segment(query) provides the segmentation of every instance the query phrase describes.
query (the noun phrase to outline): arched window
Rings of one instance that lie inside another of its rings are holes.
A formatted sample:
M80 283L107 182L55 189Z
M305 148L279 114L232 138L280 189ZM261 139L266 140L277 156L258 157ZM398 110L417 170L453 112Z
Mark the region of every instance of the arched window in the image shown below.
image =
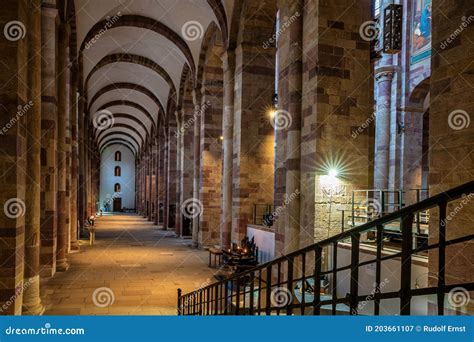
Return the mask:
M121 170L120 166L116 166L114 171L114 175L118 177L122 176L121 175Z
M114 186L114 192L117 193L121 192L121 185L118 183L117 182Z
M115 161L121 161L121 153L120 151L116 151L115 154Z

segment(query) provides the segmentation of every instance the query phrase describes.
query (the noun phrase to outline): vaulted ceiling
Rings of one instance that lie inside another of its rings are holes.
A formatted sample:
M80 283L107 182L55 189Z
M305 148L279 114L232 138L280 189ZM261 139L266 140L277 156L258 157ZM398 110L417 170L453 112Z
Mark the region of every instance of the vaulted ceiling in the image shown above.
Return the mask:
M164 116L169 100L176 100L176 92L179 88L183 69L185 65L196 75L202 41L207 28L213 22L218 26L226 39L234 1L228 0L75 0L76 30L78 55L82 63L82 85L89 104L89 115L93 121L102 113L112 113L114 125L106 130L96 129L95 135L100 149L112 143L126 143L139 152L155 131L161 116Z

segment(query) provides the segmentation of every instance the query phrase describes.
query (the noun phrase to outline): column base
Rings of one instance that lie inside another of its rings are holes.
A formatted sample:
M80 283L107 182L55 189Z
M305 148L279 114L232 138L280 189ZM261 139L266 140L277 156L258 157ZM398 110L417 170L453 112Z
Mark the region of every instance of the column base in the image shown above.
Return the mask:
M66 259L62 259L64 260L57 260L56 271L59 272L64 272L68 270L70 265L68 263Z
M42 315L46 309L41 302L39 286L39 282L40 278L39 275L26 279L24 279L23 288L23 296L22 311L22 315Z
M71 251L79 251L80 249L80 245L78 241L71 241L70 248Z

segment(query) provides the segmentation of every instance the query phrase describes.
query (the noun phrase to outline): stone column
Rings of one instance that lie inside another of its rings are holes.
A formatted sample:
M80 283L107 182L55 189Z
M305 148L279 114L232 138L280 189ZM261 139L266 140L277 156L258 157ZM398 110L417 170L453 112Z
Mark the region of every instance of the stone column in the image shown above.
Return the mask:
M85 118L86 98L81 94L79 95L78 112L78 148L79 155L78 184L78 214L79 226L82 230L84 226L85 217L84 213L85 209L85 143L84 138L85 126L84 122Z
M174 132L170 132L176 140L176 177L175 186L174 190L176 195L174 204L175 206L175 219L174 217L175 225L175 232L176 236L181 236L182 228L182 223L180 207L180 201L182 194L183 161L182 151L183 145L183 134L179 133L183 123L181 114L183 109L179 108L175 111L175 116L177 125Z
M56 270L57 226L57 218L56 214L57 206L56 198L57 194L57 101L56 72L56 58L57 40L50 37L56 37L56 21L58 10L52 8L42 7L42 40L43 44L42 49L42 120L41 124L42 128L42 138L41 136L43 154L42 167L41 198L43 202L41 209L41 256L40 260L42 277L50 277L54 275Z
M233 149L233 205L232 242L238 242L246 235L247 227L252 221L254 204L268 205L273 203L274 179L274 130L269 111L275 91L275 47L264 48L261 43L253 43L242 42L236 49L235 94L234 102ZM273 24L268 23L264 31L273 32ZM271 37L272 33L267 36Z
M200 124L200 117L194 121L194 140L193 144L194 150L194 166L193 189L193 200L199 200L200 186L200 139L201 141L200 133L201 129ZM199 232L199 215L195 215L192 220L192 236L193 246L197 247L199 238L198 234ZM192 92L195 118L197 117L197 111L200 110L199 106L201 102L201 92L195 89Z
M389 170L390 148L391 125L390 121L391 113L391 92L393 75L393 71L383 71L376 74L377 103L375 127L375 144L374 167L374 189L388 189L389 183Z
M176 209L175 205L177 196L177 191L176 186L178 182L177 147L177 138L173 135L177 128L176 122L172 116L168 128L168 171L167 194L168 212L167 216L168 226L167 228L171 228L176 229L175 214Z
M161 149L159 136L159 129L158 127L156 134L158 135L155 139L156 139L156 151L157 157L155 161L155 166L154 164L156 171L155 179L156 177L155 184L155 192L156 194L153 200L155 201L156 214L154 222L155 226L159 224L159 218L160 212L159 207L160 199L159 201L160 195L160 162L161 157L160 153Z
M78 96L77 91L78 73L77 66L71 70L72 79L70 96L71 110L70 120L71 134L71 173L70 196L70 250L79 250L78 235L78 166L78 159L79 155L78 150Z
M68 24L62 24L59 29L59 68L58 73L59 77L58 108L58 177L57 208L58 222L57 255L57 271L66 271L69 266L66 256L68 245L68 218L66 202L67 162L67 151L66 147L67 127L67 120L69 108L69 101L68 84L69 80L68 57L68 52L70 28Z
M284 253L290 253L298 249L300 245L300 170L301 153L300 151L301 139L302 90L303 60L302 54L303 44L303 9L301 1L292 1L290 7L290 17L295 19L289 28L289 36L291 43L291 47L288 52L287 60L288 76L288 100L287 104L288 112L291 118L290 124L287 131L287 145L285 166L286 172L286 206L282 203L278 204L286 209L285 221L285 248ZM283 111L281 116L285 115Z
M40 159L41 149L41 29L41 1L33 0L29 2L27 33L28 37L28 83L29 87L28 96L34 104L26 117L27 145L26 182L25 205L25 241L23 299L22 314L27 315L40 315L45 311L41 302L39 285L40 247L40 201L41 163Z
M228 248L231 244L232 220L232 199L233 145L234 104L235 58L235 51L227 50L223 56L224 82L223 107L223 163L222 186L222 214L221 221L220 244L222 248Z
M148 187L147 191L148 201L149 202L148 207L148 221L152 221L152 176L153 170L152 172L153 158L152 148L151 144L149 144L148 149Z

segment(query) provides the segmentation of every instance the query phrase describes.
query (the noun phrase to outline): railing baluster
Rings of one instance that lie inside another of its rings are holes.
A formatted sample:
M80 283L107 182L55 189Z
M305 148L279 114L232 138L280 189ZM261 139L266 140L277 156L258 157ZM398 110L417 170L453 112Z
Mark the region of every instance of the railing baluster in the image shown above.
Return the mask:
M254 286L254 272L251 272L250 277L250 283L249 308L249 314L252 315L253 315L254 297L253 298Z
M357 309L358 305L358 289L359 283L358 285L359 265L359 253L360 233L352 233L351 236L351 267L350 278L351 276L350 283L350 311L351 315L358 313Z
M305 301L306 281L306 277L305 273L306 263L306 253L303 253L301 256L302 260L302 264L301 289L302 293L301 306L301 315L304 315L305 313Z
M278 262L277 267L277 287L275 293L277 293L279 287L281 287L281 262ZM280 306L277 306L277 315L281 314L280 313Z
M206 315L209 315L210 311L211 297L210 289L209 286L206 290L206 297L207 301L206 306Z
M289 295L288 302L286 307L286 311L287 315L292 315L293 311L293 305L292 301L293 297L293 275L294 263L294 259L295 258L291 257L288 260L288 265L287 284L287 288L289 292L290 296ZM304 292L303 295L304 297Z
M270 315L271 313L271 287L272 273L271 275L272 269L272 265L270 264L267 268L267 273L266 296L266 306L265 311L266 309L266 315Z
M332 263L333 267L332 272L332 286L331 284L332 298L333 302L332 303L332 315L336 315L336 305L335 301L337 298L337 269L338 265L337 260L338 247L338 243L336 240L333 244ZM329 255L328 258L329 260Z
M182 315L181 310L182 312L181 301L181 290L179 287L177 290L177 304L178 308L177 313L178 315Z
M219 284L217 284L214 288L215 305L214 306L214 315L218 315L219 303Z
M446 239L446 220L447 202L442 202L439 206L439 235L438 264L438 284L437 303L437 307L438 315L444 315L444 309L445 287L445 261Z
M259 270L258 287L258 315L261 315L261 311L260 313L261 307L261 295L262 277L262 269Z
M380 293L381 269L382 246L383 242L383 226L381 225L377 225L377 233L376 242L377 244L376 249L377 247L376 256L376 278L375 287L376 285L375 291L376 295ZM380 299L376 297L374 301L374 315L379 315L380 313Z
M411 309L411 274L413 242L412 226L414 217L413 213L409 213L402 218L401 226L402 236L401 268L401 276L400 299L400 315L410 315Z
M227 315L229 311L228 312L229 304L228 295L229 293L229 284L232 284L232 281L226 281L225 284L225 299L224 314ZM230 292L232 295L232 287L230 290L231 290Z
M237 277L236 280L236 289L237 287L236 294L236 298L235 311L235 315L239 315L240 314L239 310L240 312L240 277Z
M316 315L320 315L320 311L321 307L320 303L321 281L322 256L322 248L320 245L316 245L315 250L315 266L313 278L314 280L314 287L313 310L313 314Z

